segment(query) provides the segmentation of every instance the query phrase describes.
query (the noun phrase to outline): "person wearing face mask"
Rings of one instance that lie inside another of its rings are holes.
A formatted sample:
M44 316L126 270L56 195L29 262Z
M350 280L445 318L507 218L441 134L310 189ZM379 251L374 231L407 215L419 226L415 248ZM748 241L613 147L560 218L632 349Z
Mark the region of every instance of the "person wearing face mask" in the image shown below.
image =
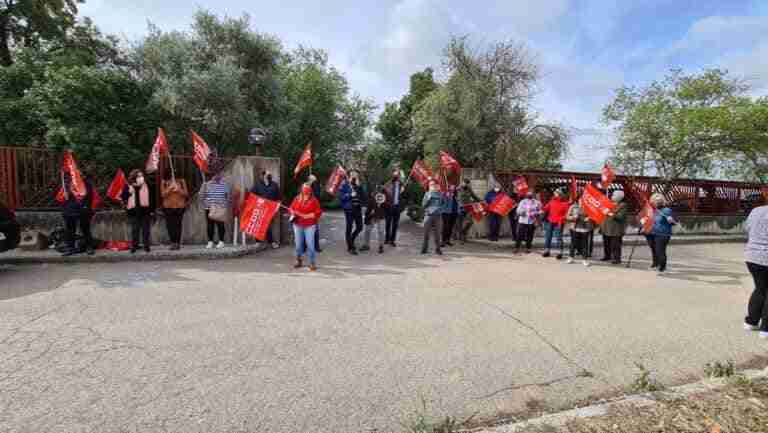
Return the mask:
M435 241L435 254L442 255L441 245L442 217L442 211L444 207L444 203L445 199L444 194L440 192L438 184L435 180L429 180L429 189L424 195L422 202L422 207L424 211L424 231L422 249L421 254L427 254L429 246L430 232L433 233Z
M534 191L528 191L525 197L518 205L515 212L518 218L518 232L515 244L515 254L519 254L523 242L526 242L526 253L530 253L532 249L533 238L536 228L536 223L542 212L542 205L540 201L536 199Z
M346 226L345 237L349 254L356 255L358 254L355 244L356 239L363 229L362 205L365 201L365 194L363 189L359 182L359 172L355 170L351 170L349 174L349 180L345 179L341 186L339 195L341 204L345 214Z
M497 242L499 239L499 235L501 223L501 216L495 213L488 211L489 232L488 239L493 242ZM487 192L485 199L486 204L490 206L501 192L501 187L497 183L493 188L493 189Z
M604 263L610 261L615 265L621 264L622 258L622 251L623 237L626 231L627 215L627 205L623 202L624 196L624 191L614 191L611 197L612 201L616 203L616 207L613 211L608 213L607 217L601 225L601 229L604 239L604 251L605 255L602 260Z
M181 241L183 224L183 218L189 195L185 180L180 178L178 179L173 177L171 172L166 171L164 180L161 185L161 192L163 212L166 222L167 231L171 245L170 250L179 250Z
M401 205L402 195L404 191L404 186L401 181L399 171L395 170L390 181L386 184L384 188L387 195L390 199L389 208L387 211L386 220L386 243L392 246L396 246L397 234L399 227L399 222L401 214Z
M141 170L135 169L129 173L128 182L121 196L127 212L132 228L132 240L131 253L135 253L141 243L143 245L145 252L149 253L151 249L150 244L150 236L151 220L155 208L153 192L147 183L144 174Z
M471 188L471 180L467 178L464 181L462 186L458 192L458 200L460 208L459 218L460 236L460 241L465 244L469 231L474 223L472 216L463 207L467 205L480 202L480 199Z
M263 171L260 179L257 180L251 191L253 194L272 201L280 201L280 192L279 185L274 181L271 173L267 171ZM267 243L271 245L273 249L279 248L279 244L273 239L273 228L274 224L279 224L280 218L274 218L270 227L267 231L266 239Z
M305 184L301 188L300 193L293 201L290 208L294 233L296 262L294 266L297 270L303 266L303 256L307 253L309 261L309 265L310 271L316 271L316 252L314 246L314 232L322 213L319 201L313 196L311 185Z

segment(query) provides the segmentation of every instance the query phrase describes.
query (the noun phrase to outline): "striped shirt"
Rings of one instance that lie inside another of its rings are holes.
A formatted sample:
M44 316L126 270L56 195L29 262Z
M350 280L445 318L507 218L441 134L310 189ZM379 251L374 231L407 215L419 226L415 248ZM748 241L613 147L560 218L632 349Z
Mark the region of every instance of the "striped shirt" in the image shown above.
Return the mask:
M224 182L219 182L211 181L206 183L202 198L205 209L209 209L213 207L230 207L231 189L230 185Z

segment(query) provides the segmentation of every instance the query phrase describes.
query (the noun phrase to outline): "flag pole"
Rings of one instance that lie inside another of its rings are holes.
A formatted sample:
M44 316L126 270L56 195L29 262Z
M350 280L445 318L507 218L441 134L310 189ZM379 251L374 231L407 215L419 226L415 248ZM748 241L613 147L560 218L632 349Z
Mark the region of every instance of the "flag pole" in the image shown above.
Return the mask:
M175 183L175 172L172 160L172 156L169 151L166 157L168 160L171 171L172 179Z

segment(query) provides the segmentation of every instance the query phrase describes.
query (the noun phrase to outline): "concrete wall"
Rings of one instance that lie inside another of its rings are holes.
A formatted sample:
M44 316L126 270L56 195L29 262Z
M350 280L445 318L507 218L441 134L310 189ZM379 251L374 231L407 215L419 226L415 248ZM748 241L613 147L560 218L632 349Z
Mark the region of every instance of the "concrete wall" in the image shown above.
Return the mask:
M229 164L224 170L225 179L235 188L241 191L249 191L262 171L267 170L271 172L276 181L280 183L281 164L279 159L275 158L253 157L238 157ZM130 226L125 211L103 211L97 213L93 222L93 234L95 238L103 240L130 240ZM195 194L185 214L182 242L186 244L198 244L207 242L206 221L200 198ZM60 212L17 212L17 219L22 226L23 230L37 230L46 233L64 225ZM152 244L161 244L169 242L164 219L160 212L155 219L151 231ZM272 225L274 239L282 239L280 223L276 217ZM230 221L227 225L226 241L232 243L233 235L234 221Z

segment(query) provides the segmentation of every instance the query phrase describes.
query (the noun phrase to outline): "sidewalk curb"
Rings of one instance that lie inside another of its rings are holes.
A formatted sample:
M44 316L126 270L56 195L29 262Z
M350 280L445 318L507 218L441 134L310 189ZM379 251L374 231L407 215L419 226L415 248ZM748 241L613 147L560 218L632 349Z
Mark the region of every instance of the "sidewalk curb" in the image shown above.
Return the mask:
M561 428L573 421L608 415L613 408L625 406L644 407L653 406L660 401L687 397L693 394L716 390L722 388L728 384L728 379L723 378L706 379L693 383L670 388L657 392L624 396L608 402L541 416L537 418L490 428L467 430L462 432L481 433L521 433L528 429L539 427L548 427ZM736 373L751 380L768 378L768 368L761 370L747 370Z
M673 237L670 241L670 245L718 244L735 243L747 243L747 237L742 235L713 235L709 236L685 236ZM492 242L486 239L470 239L466 242L493 247L497 249L509 249L514 248L514 241L507 239L500 240L499 242ZM631 247L634 242L639 246L646 246L645 239L635 236L628 236L624 238L624 248ZM535 238L533 244L533 248L544 248L544 238ZM596 235L594 241L594 246L603 246L602 236ZM564 242L566 249L569 244L570 238L565 235Z
M236 259L270 249L265 245L260 246L250 245L246 247L229 247L219 250L206 250L202 249L171 251L165 249L155 250L148 254L140 251L134 254L127 252L120 252L98 251L94 256L80 255L68 257L63 257L57 254L42 252L37 256L30 254L23 254L19 256L8 256L0 255L0 264L18 265L29 264L78 264L101 263L135 262L173 261L208 260Z

